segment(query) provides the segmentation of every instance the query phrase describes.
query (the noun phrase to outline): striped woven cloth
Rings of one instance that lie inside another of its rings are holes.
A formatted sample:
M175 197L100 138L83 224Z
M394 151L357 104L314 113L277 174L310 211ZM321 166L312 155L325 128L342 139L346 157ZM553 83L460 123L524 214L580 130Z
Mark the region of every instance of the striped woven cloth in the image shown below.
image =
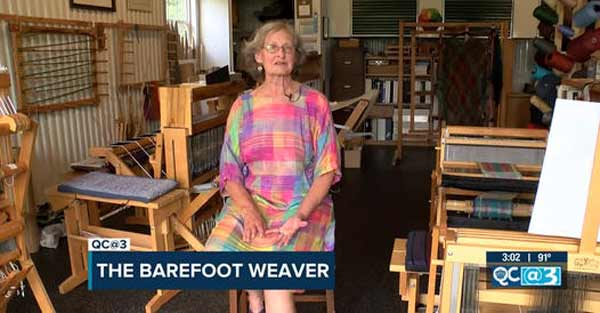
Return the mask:
M481 171L485 177L495 178L510 179L522 179L522 175L516 168L513 164L505 163L492 163L482 162L478 164L481 170Z
M473 202L473 215L479 218L484 218L504 220L509 220L512 218L513 206L513 200L517 195L516 193L494 192L487 192L489 193L484 193L476 197Z

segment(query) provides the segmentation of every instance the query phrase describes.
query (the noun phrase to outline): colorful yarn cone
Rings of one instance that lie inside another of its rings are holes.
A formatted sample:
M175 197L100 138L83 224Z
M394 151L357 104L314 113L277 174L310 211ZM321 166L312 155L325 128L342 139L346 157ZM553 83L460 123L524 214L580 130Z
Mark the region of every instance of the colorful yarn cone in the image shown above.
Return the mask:
M530 103L537 108L543 113L552 111L552 107L549 105L539 97L537 96L532 96L530 99Z
M418 17L418 22L422 23L427 22L442 22L443 19L440 13L437 9L433 8L424 8L426 9L422 9Z
M546 62L549 66L562 72L566 73L570 72L574 65L574 61L572 60L567 56L562 54L557 51L555 51L546 56Z
M534 80L539 80L546 76L547 75L552 75L553 73L553 72L537 64L534 65L534 70L532 76Z
M573 29L567 26L563 25L560 25L559 24L558 29L565 37L569 38L573 37L575 33Z
M561 78L555 75L548 75L539 80L538 80L535 87L537 96L547 103L553 108L556 101L557 95L557 87L561 82Z
M539 50L535 53L534 57L535 63L544 68L550 68L550 67L546 62L546 58L547 54Z
M544 52L545 53L551 53L556 50L555 44L547 40L540 38L535 38L533 42L533 45L539 50Z
M534 16L535 17L542 22L547 24L554 25L558 23L558 16L556 12L552 8L547 5L543 3L534 10L533 14Z
M600 3L591 1L584 7L575 13L573 17L573 26L584 28L593 23L600 18Z
M600 48L600 28L595 30L586 32L580 36L572 40L568 45L567 49L567 53L574 61L579 62L584 62L589 59L590 55Z
M543 22L540 22L538 25L538 31L540 35L541 36L546 39L552 41L555 33L555 28L553 25L547 24Z

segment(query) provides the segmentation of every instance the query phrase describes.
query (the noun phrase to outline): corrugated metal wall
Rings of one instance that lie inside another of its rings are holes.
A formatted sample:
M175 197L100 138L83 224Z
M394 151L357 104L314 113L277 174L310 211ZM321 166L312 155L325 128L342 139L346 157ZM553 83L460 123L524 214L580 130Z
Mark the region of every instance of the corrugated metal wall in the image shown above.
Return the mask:
M0 13L6 14L61 19L78 20L92 22L96 22L115 23L119 21L130 23L156 25L162 25L165 23L164 4L165 0L152 0L152 12L131 11L127 9L127 0L116 0L116 12L110 12L93 10L77 9L70 9L69 0L2 0L0 3Z
M114 121L127 115L139 116L143 114L142 109L143 96L140 89L119 89L118 85L121 67L117 53L117 30L109 27L106 31L107 39L107 52L97 54L99 59L107 59L108 63L99 65L99 71L107 71L108 75L99 75L98 82L109 84L100 88L99 92L105 94L98 105L65 110L49 113L37 113L30 116L40 124L32 167L32 184L34 200L38 204L45 201L43 190L63 180L63 174L69 170L69 163L87 158L89 147L108 144L114 140L116 127ZM153 0L153 9L152 13L127 10L127 0L116 0L117 12L107 12L76 9L70 9L68 0L2 0L0 4L0 13L26 16L111 23L119 22L152 25L165 25L164 0ZM160 80L164 65L162 59L162 37L158 31L142 31L126 36L133 42L136 64L126 69L134 72L130 81ZM5 23L1 24L0 43L4 48L0 50L0 64L9 64L11 59L10 36ZM144 126L149 130L156 127L156 124Z
M534 58L536 50L533 44L533 40L527 39L515 39L513 73L513 79L512 92L522 92L526 83L533 84L532 73L535 63Z

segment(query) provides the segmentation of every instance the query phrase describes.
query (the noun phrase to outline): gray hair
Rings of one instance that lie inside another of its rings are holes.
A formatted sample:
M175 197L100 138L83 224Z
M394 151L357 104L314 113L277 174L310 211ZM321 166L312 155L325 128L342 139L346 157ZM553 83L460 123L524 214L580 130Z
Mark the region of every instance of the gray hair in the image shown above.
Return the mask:
M263 48L266 37L272 32L283 30L287 32L292 36L295 49L295 62L292 74L294 76L296 75L305 58L306 54L300 37L291 25L284 21L273 21L265 24L256 30L251 40L246 42L242 50L242 62L244 70L248 72L257 82L264 82L264 71L258 71L258 64L255 59L255 54L257 53Z

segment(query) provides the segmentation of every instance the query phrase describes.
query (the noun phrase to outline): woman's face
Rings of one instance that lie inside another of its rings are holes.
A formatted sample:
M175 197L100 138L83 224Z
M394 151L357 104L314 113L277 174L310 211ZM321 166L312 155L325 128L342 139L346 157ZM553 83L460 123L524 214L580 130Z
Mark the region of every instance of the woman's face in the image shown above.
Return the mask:
M269 33L266 37L262 48L255 55L256 62L262 65L266 75L286 76L291 74L295 63L295 48L293 44L293 37L286 30L280 30L278 31Z

